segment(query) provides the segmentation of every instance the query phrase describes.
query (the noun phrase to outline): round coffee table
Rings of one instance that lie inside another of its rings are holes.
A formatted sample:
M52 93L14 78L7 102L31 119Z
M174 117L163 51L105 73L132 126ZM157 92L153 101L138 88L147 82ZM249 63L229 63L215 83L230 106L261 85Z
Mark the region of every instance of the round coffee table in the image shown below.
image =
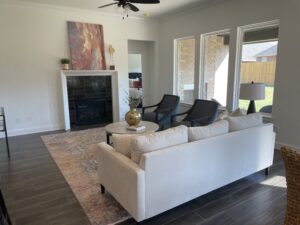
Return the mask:
M117 122L106 125L105 128L107 138L107 142L109 145L110 141L110 136L113 134L141 134L152 133L158 130L159 129L159 125L155 123L146 121L142 121L137 125L141 126L145 126L145 129L140 131L134 131L126 129L130 126L125 122L127 121L123 121L121 122Z

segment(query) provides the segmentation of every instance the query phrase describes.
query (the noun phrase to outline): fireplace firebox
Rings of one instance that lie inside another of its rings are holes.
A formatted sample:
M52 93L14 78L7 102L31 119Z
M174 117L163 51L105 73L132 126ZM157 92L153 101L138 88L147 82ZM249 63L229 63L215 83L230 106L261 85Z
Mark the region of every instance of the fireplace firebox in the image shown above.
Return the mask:
M112 97L111 76L71 76L67 78L67 83L68 95L69 109L71 128L90 125L95 125L108 123L112 122Z

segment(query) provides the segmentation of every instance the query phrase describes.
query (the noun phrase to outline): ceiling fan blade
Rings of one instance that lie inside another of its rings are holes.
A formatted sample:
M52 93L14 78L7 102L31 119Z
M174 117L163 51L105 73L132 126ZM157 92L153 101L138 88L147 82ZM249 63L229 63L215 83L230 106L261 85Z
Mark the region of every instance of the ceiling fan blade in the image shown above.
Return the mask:
M133 12L138 12L139 10L137 7L130 3L127 3L128 6L130 10L135 11Z
M127 1L131 3L146 4L156 4L160 3L160 0L129 0Z
M100 8L104 8L109 6L119 4L117 3L112 3L104 5L97 7Z

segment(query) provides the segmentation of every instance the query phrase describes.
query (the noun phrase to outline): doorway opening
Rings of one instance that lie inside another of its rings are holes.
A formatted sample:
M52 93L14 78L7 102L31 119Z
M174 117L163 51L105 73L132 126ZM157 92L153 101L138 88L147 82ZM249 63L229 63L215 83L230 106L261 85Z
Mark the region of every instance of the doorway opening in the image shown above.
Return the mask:
M128 67L129 89L129 97L140 97L143 99L141 105L140 103L139 108L146 105L149 105L154 97L153 89L154 82L154 67L155 69L154 62L155 64L154 57L154 50L155 42L149 41L132 40L128 40Z
M140 54L128 54L128 61L129 89L129 96L132 97L138 98L143 96L142 68L142 55ZM141 102L138 106L138 108L141 108L143 105Z

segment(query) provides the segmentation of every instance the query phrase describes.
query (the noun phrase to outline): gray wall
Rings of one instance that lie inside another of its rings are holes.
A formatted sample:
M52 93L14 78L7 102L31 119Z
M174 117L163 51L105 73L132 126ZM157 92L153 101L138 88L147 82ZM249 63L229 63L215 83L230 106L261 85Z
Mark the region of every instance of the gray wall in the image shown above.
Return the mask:
M9 135L15 135L59 129L63 128L63 108L60 73L60 67L59 60L64 57L69 57L69 49L67 29L67 21L76 21L99 24L103 25L106 50L110 43L116 50L114 57L116 70L118 70L119 94L128 90L128 39L134 39L150 41L158 41L158 23L150 20L136 19L131 18L124 20L118 16L114 15L103 14L96 12L70 8L53 7L40 4L32 4L20 3L17 1L0 1L0 25L1 29L0 40L0 105L4 105L7 115L7 122ZM121 110L121 118L129 110L122 94L119 98ZM109 64L109 55L106 51L107 60Z
M195 36L196 40L196 49L200 49L200 34L231 28L229 74L229 82L228 89L233 91L237 28L239 26L280 19L280 27L278 57L277 70L275 85L274 108L273 113L278 132L277 137L278 144L288 144L300 148L300 139L299 134L300 126L300 122L298 118L300 114L300 106L299 102L300 94L300 78L299 74L300 46L299 42L300 30L300 26L296 25L300 18L300 1L294 0L254 0L250 1L246 0L232 0L217 4L202 10L199 10L166 18L160 21L159 28L159 39L160 43L159 50L160 62L159 71L160 81L155 92L158 100L163 93L173 93L173 43L174 39L187 36ZM199 74L199 50L196 53L196 74ZM229 109L232 105L233 93L229 93L228 97Z

